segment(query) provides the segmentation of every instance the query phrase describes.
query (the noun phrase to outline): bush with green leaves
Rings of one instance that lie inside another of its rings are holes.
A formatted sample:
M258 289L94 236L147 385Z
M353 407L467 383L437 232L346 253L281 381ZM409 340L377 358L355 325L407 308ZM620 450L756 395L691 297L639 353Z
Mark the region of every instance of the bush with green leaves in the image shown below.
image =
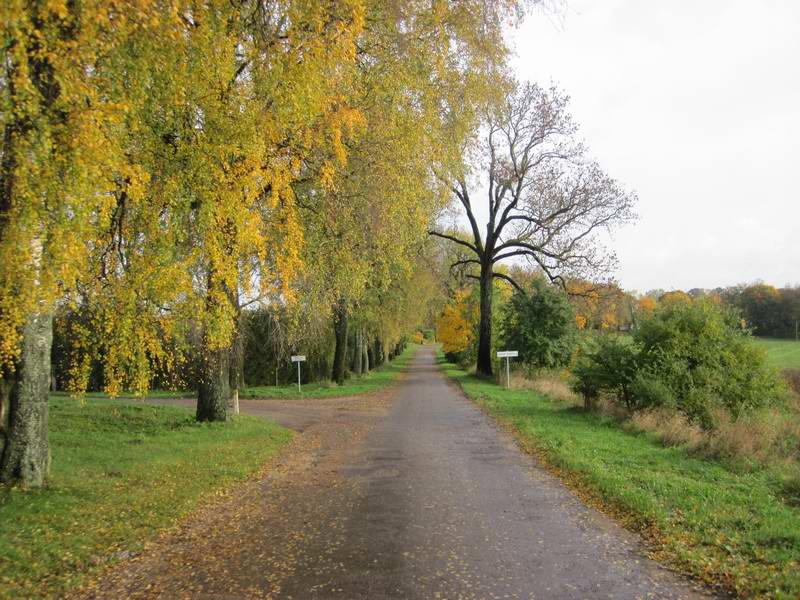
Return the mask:
M527 291L516 291L503 309L500 321L500 342L503 349L518 350L521 362L533 369L562 367L571 361L578 339L574 310L563 290L536 277Z
M582 352L573 371L576 390L583 394L589 405L598 394L609 393L629 409L663 406L677 409L705 427L713 426L715 410L724 409L734 418L780 400L783 389L778 375L767 366L765 351L752 343L749 331L743 328L736 310L704 300L687 303L676 303L660 307L652 317L641 322L631 341L615 336L603 336Z
M750 332L743 328L740 316L735 309L706 301L696 301L689 303L679 303L662 307L649 319L642 322L633 337L640 348L640 364L643 369L673 393L679 408L689 416L707 424L715 407L725 408L735 418L754 409L773 403L781 397L782 389L778 375L766 365L766 352L752 342Z
M629 409L633 409L635 400L631 390L638 371L638 351L629 338L614 334L607 334L587 338L579 351L573 369L575 391L581 394L587 409L591 408L599 395L605 393L610 394Z

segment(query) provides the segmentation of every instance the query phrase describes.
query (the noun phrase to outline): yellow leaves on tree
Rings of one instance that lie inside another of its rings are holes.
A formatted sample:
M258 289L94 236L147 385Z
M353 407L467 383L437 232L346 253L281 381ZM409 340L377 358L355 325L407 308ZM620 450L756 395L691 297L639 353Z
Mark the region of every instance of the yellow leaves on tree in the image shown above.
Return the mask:
M72 288L85 272L89 251L99 232L107 227L113 206L114 178L124 170L124 148L117 143L116 134L124 119L125 106L114 93L114 76L99 57L107 58L138 26L135 20L125 17L116 0L27 2L23 0L7 0L0 9L1 36L5 40L4 85L0 86L0 128L3 132L0 207L0 367L12 365L19 349L20 326L31 314L49 312L64 289ZM121 18L107 18L112 12Z
M654 312L656 308L656 301L652 297L648 296L644 296L638 300L638 309L641 314L647 316L651 316Z
M579 280L569 280L566 287L576 311L576 323L579 329L590 328L604 330L615 329L620 322L620 313L628 309L625 304L625 293L614 283L595 283Z
M277 0L265 11L241 3L133 0L121 11L119 0L25 2L11 0L0 7L3 38L9 41L0 123L4 133L0 239L0 366L13 364L21 324L30 313L49 311L64 294L87 315L74 365L87 370L93 358L106 364L106 388L113 392L124 386L145 390L154 364L172 362L170 336L192 334L178 327L179 322L201 322L211 347L226 347L235 331L235 297L273 294L291 300L293 280L301 270L304 233L293 188L311 156L324 155L330 166L321 179L331 181L347 160L347 140L363 127L363 118L346 97L365 17L364 0L323 3L312 0ZM88 375L75 372L76 388L84 387Z
M472 317L474 317L474 309L467 301L470 294L468 290L458 290L455 295L454 300L445 306L437 322L437 339L441 342L443 351L449 353L457 353L469 348L474 339L474 323Z
M666 306L668 305L682 303L692 303L692 297L684 291L676 290L664 293L659 299L659 303Z

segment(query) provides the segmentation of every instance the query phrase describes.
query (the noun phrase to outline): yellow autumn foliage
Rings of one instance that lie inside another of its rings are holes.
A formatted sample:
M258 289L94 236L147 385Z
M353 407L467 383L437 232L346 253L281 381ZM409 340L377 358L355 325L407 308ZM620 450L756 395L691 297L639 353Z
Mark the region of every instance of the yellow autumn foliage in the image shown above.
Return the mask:
M442 345L442 351L449 353L457 353L469 348L474 340L474 325L470 318L471 308L466 301L469 295L469 291L459 290L455 294L454 300L445 306L437 322L437 339Z

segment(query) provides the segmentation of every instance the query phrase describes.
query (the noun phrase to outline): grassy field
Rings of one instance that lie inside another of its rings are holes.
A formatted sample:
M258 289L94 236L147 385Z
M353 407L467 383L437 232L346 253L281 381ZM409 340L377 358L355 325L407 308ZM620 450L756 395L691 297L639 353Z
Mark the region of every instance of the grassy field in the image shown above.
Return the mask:
M50 433L52 456L52 476L47 488L34 491L0 488L0 597L27 597L58 596L81 583L84 578L115 559L118 552L136 550L144 540L188 514L199 503L258 470L291 438L291 432L265 420L240 416L226 424L195 424L192 412L181 408L126 404L119 401L89 400L83 404L72 399L56 398L51 400Z
M800 342L792 340L765 338L755 338L757 343L766 349L768 361L771 366L780 369L800 369Z
M647 534L653 540L656 556L705 581L720 584L744 597L800 598L800 499L784 488L779 474L767 469L736 472L717 462L696 457L679 447L666 448L649 434L626 432L617 422L563 403L552 401L529 390L508 390L470 375L440 358L440 363L446 374L460 384L466 394L496 418L510 426L524 444L570 484L579 494Z
M351 378L341 385L330 382L321 382L302 385L302 392L298 392L296 384L284 386L260 386L244 388L240 393L241 398L272 398L283 399L339 397L370 393L394 383L405 368L419 346L410 343L405 350L397 357L393 361L385 363L365 376Z

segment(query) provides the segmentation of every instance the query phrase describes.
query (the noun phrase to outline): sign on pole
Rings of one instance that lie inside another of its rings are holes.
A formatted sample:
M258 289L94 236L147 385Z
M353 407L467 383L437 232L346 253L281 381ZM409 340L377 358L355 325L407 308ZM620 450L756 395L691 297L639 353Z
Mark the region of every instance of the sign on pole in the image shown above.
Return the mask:
M518 357L518 351L497 351L497 358L505 358L506 360L507 384L507 388L510 388L510 372L509 359L512 358Z
M298 392L302 391L301 390L301 374L300 363L306 361L306 355L291 355L291 362L297 362L298 384Z

